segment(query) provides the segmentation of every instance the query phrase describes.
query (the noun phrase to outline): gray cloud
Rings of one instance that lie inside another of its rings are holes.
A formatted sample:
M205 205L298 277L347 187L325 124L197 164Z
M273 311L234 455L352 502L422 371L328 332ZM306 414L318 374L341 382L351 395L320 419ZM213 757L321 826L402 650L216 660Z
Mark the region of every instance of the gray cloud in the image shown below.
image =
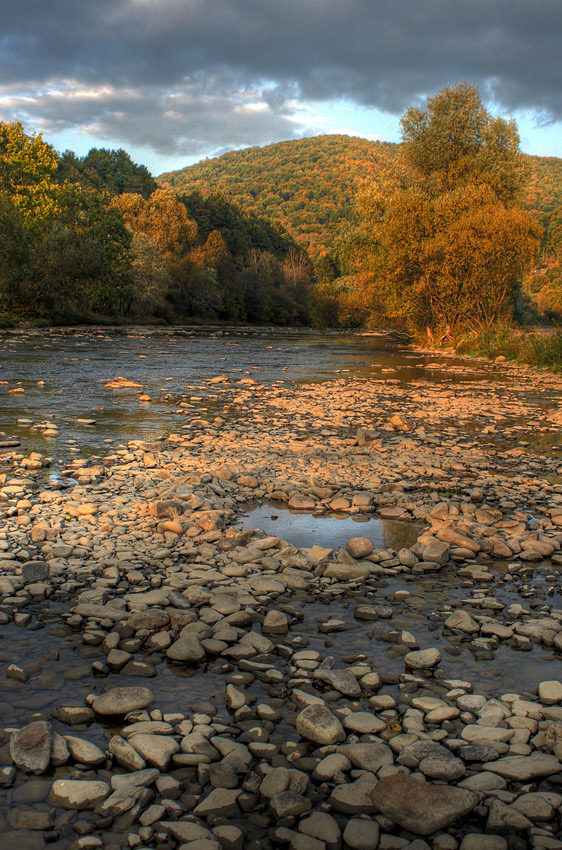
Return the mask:
M117 138L125 145L143 145L162 153L197 154L302 135L308 130L295 119L294 102L331 100L341 97L399 115L407 106L459 79L474 81L498 108L512 111L533 109L544 120L562 120L562 51L558 48L562 26L562 4L557 0L389 0L93 0L28 0L24 3L4 3L0 28L0 114L4 120L21 119L48 132L81 127L100 139Z

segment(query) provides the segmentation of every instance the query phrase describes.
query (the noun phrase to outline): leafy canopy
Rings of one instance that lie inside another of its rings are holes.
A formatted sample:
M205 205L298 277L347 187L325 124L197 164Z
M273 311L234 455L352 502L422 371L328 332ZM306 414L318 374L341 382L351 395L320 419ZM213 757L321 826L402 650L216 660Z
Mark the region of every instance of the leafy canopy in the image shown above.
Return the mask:
M491 116L482 104L476 88L464 82L453 88L447 87L429 100L427 110L409 109L402 119L405 164L408 168L400 179L383 186L368 187L363 193L358 211L360 226L345 242L345 260L353 282L351 302L366 313L396 317L415 330L426 329L429 337L450 338L465 326L482 329L510 316L519 281L535 260L538 236L532 220L517 203L524 185L516 124Z

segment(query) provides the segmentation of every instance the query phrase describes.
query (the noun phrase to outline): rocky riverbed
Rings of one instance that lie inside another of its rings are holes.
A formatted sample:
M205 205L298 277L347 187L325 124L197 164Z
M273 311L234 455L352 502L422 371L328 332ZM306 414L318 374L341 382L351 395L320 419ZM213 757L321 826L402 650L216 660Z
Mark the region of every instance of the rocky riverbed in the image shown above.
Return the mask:
M49 478L49 456L7 444L0 459L0 620L3 639L0 672L0 828L3 850L130 848L350 850L485 850L562 848L562 598L562 459L558 456L562 379L499 363L486 381L460 383L347 378L311 385L261 384L253 377L214 376L200 388L215 395L212 416L198 417L192 406L176 408L183 426L150 443L133 440L107 454L69 460L61 475ZM319 518L313 546L297 546L285 535L253 527L250 507L266 504ZM357 532L327 547L320 531L333 514L355 518ZM374 519L402 524L403 533L382 537Z

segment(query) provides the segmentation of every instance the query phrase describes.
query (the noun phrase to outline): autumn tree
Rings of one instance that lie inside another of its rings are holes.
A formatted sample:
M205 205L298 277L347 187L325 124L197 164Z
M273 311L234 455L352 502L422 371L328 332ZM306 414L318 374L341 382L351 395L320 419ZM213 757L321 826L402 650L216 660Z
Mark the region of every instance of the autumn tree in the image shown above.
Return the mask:
M355 280L355 301L368 313L398 317L412 329L426 330L429 341L451 339L463 328L483 329L510 317L517 288L525 272L532 266L538 246L536 227L520 205L524 176L516 123L491 116L483 106L476 88L464 82L453 88L447 87L427 101L427 110L409 109L401 119L405 172L400 181L364 189L359 206L360 227L348 238L347 265Z

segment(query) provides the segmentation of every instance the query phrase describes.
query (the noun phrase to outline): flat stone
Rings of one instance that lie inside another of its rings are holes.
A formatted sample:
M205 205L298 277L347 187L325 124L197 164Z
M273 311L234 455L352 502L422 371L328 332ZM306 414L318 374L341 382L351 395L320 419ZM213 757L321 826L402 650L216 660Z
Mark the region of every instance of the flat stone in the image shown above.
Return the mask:
M113 736L110 740L108 746L109 751L117 762L128 770L139 771L145 768L145 761L133 747L124 739L120 736Z
M406 666L413 670L431 668L439 664L441 660L441 654L437 648L431 648L407 653L404 659Z
M140 734L135 736L130 740L131 745L147 763L161 770L166 770L171 760L172 756L179 752L180 746L177 741L173 738L161 735Z
M273 796L270 801L270 808L277 819L288 817L297 816L307 812L311 809L312 805L310 801L302 795L289 790L278 793Z
M372 773L376 773L383 767L394 764L394 756L392 751L387 745L382 743L373 742L371 743L355 743L342 745L337 748L337 752L346 756L352 763L355 767Z
M154 698L152 693L149 689L142 687L116 687L95 698L92 707L97 714L104 715L123 715L135 710L143 709L152 703Z
M218 816L225 817L235 817L239 815L237 800L242 792L241 789L230 789L218 788L213 790L210 794L195 807L194 814L200 817Z
M35 721L14 733L11 738L9 748L12 759L19 769L37 774L45 773L50 763L53 738L53 730L51 724L44 721Z
M468 611L462 610L457 610L448 616L444 623L445 627L458 630L468 634L478 633L480 631L480 627Z
M110 787L107 783L100 781L72 780L55 780L48 798L52 804L63 808L81 810L94 808L110 794Z
M314 673L314 678L327 683L334 689L346 696L353 698L358 698L361 694L361 687L355 675L350 670L341 670L323 669L320 667Z
M336 786L333 790L329 798L329 802L336 812L349 815L373 814L377 809L372 797L372 793L377 783L377 779L372 773L364 773L356 781Z
M93 766L100 766L105 764L106 758L105 753L98 747L94 744L78 737L72 736L63 736L71 756L76 761Z
M40 561L30 561L22 564L22 578L25 583L29 583L43 580L49 577L50 569L49 565L47 563Z
M429 783L405 774L395 774L380 779L373 790L372 798L378 810L400 826L418 835L426 836L445 828L474 809L480 798L478 794L468 790Z
M562 771L562 763L553 755L538 752L534 752L527 756L507 756L487 765L486 769L508 779L523 782L546 776L556 775Z

